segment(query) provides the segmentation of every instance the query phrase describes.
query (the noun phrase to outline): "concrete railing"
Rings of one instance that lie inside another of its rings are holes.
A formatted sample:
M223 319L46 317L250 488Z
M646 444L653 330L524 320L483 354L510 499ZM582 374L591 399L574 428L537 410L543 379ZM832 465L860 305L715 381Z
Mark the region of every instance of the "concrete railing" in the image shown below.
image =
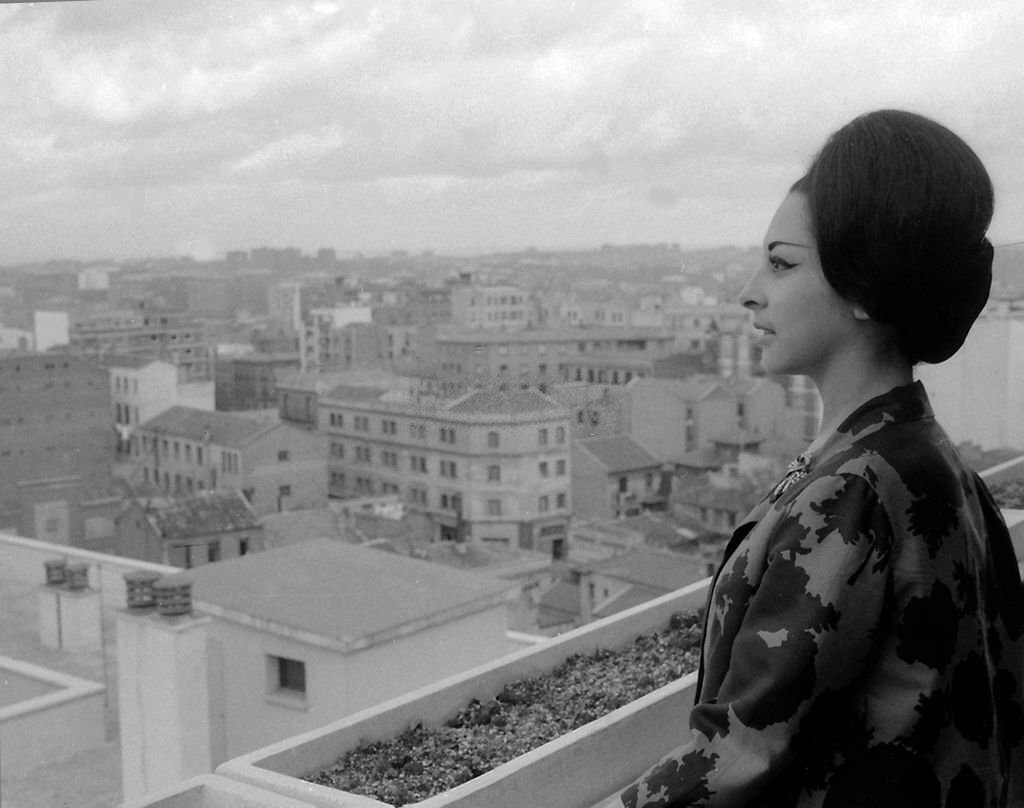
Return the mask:
M44 562L57 558L64 558L71 562L87 564L90 586L101 593L101 603L105 613L126 607L124 574L134 570L148 570L162 575L180 572L180 568L91 551L66 545L30 539L10 534L0 533L0 581L7 580L40 585L45 582Z
M534 648L526 649L315 730L285 740L227 762L218 767L217 774L268 792L268 807L283 796L323 808L385 808L385 802L308 782L301 778L325 768L364 741L385 740L418 723L429 726L441 724L472 699L493 699L507 683L549 672L573 654L585 654L601 648L619 649L640 635L663 628L673 613L696 611L704 605L710 580L706 579L675 592L565 634ZM424 808L520 808L525 805L560 805L566 808L587 808L626 784L651 763L677 745L688 720L696 682L694 671L663 687L466 783L419 803ZM145 803L166 808L180 803Z

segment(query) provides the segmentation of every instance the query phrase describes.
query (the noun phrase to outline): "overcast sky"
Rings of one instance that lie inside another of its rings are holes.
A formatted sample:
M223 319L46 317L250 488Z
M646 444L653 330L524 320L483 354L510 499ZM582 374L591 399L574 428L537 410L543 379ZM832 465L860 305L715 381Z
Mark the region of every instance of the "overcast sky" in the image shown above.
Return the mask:
M962 134L987 163L998 191L994 242L1024 241L1024 4L1014 0L970 6L944 2L653 0L442 0L359 2L257 0L96 0L0 7L0 263L63 257L111 258L188 253L204 258L260 244L371 251L396 249L454 251L668 241L691 245L758 243L776 203L829 132L863 110L895 105L932 115Z

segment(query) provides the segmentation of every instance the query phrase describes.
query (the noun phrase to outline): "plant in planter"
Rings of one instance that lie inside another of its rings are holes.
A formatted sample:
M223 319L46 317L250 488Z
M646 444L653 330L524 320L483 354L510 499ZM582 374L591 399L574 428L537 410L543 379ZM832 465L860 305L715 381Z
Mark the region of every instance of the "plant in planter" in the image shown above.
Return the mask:
M310 781L311 774L329 771L349 752L376 742L390 742L411 730L447 727L468 706L471 725L475 716L490 715L491 721L475 721L488 732L497 732L502 722L516 724L508 715L511 699L497 697L515 692L516 683L538 677L572 678L563 664L575 657L604 656L604 649L638 648L637 637L660 633L673 615L697 613L705 604L710 579L703 579L672 592L509 655L357 713L224 762L217 769L218 774L323 808L386 808L411 797L397 793L386 801ZM417 804L426 808L521 808L526 805L560 805L569 808L589 808L622 788L656 759L678 745L681 731L688 725L698 674L685 662L674 666L685 673L663 685L655 678L652 691L636 698L639 689L620 699L629 702L570 731L546 715L535 723L550 723L559 736ZM407 768L406 777L416 773L417 763L396 753L383 759L380 769ZM611 678L624 677L636 664L621 661L613 665ZM695 638L699 632L691 618L689 633ZM692 650L692 667L696 669L696 649ZM606 707L622 702L609 697ZM483 770L470 762L467 771ZM426 757L418 762L429 772Z
M441 725L428 727L419 722L390 740L363 743L343 755L334 765L306 777L309 781L360 794L394 805L422 800L457 786L615 710L679 678L697 666L702 625L697 615L674 614L665 629L637 637L631 645L619 650L600 649L588 654L573 654L547 674L511 681L491 700L473 699Z

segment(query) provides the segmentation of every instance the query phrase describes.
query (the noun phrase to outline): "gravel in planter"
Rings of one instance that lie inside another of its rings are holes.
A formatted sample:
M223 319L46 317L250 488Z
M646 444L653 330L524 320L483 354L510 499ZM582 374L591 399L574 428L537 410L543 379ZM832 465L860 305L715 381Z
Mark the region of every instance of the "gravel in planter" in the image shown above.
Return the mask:
M493 699L484 702L474 699L442 726L426 727L419 723L391 740L361 743L328 768L304 778L308 781L367 796L398 806L424 799L454 787L620 707L695 670L700 658L701 620L695 615L675 614L663 631L638 637L631 646L618 650L601 650L588 655L576 654L547 674L510 683Z

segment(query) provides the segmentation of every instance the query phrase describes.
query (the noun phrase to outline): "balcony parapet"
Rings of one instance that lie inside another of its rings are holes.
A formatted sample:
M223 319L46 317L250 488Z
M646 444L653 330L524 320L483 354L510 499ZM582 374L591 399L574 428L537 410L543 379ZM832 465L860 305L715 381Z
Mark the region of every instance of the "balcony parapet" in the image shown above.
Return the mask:
M308 782L300 778L326 768L360 743L392 738L414 724L439 725L474 698L483 701L495 697L507 683L549 672L573 654L588 654L600 648L622 648L640 635L662 629L674 613L698 611L704 604L711 579L706 579L669 594L523 650L306 733L289 738L226 762L217 768L218 775L322 808L385 808L385 802ZM561 805L567 808L588 808L625 785L659 757L679 744L687 726L697 675L692 672L663 687L542 746L457 787L415 804L424 808L516 808L526 805Z

